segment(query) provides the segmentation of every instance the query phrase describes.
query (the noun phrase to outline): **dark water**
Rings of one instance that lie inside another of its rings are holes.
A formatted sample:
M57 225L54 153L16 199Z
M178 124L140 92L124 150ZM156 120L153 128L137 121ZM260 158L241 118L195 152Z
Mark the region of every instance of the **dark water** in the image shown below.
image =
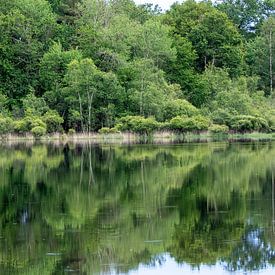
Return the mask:
M180 274L227 274L231 272L246 273L254 272L258 273L275 274L275 211L274 184L272 178L275 173L275 142L265 143L229 143L166 145L101 146L87 145L38 145L32 146L20 145L0 146L0 274Z

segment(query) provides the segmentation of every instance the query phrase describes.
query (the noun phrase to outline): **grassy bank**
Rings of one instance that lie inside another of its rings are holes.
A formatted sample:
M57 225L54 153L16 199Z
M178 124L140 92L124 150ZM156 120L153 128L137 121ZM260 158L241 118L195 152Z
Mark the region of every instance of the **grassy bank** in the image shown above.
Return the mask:
M170 131L163 131L161 132L156 132L150 135L143 135L129 132L119 133L110 133L106 134L94 133L84 133L64 134L58 133L47 135L37 138L31 134L19 135L9 134L1 137L0 141L3 143L10 142L33 142L37 141L46 142L52 142L56 141L61 142L71 142L75 143L86 142L97 144L99 143L118 144L145 143L167 144L171 143L190 142L203 142L222 141L226 140L231 141L252 141L275 140L275 133L262 133L258 132L242 133L216 134L214 134L208 131L200 132L177 133Z

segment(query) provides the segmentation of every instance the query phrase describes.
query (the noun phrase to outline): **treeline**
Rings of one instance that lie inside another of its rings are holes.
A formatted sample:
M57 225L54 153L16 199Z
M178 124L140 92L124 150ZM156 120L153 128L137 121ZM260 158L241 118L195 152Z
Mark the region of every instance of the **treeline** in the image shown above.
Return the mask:
M189 0L181 4L174 4L168 12L162 12L159 7L148 4L138 6L131 0L12 0L0 1L0 134L30 132L38 136L53 132L130 131L146 133L156 130L197 131L209 129L214 132L241 131L274 131L275 127L274 88L273 90L275 45L274 37L275 23L275 5L273 0L227 0L214 3L210 1L197 2Z

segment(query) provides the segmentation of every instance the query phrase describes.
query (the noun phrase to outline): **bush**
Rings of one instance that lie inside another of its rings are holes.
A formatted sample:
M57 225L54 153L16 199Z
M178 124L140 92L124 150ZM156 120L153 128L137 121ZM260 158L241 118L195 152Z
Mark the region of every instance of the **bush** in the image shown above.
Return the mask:
M73 129L76 129L77 131L84 130L81 127L81 116L79 112L75 110L69 110L68 118L68 122L67 122L69 127Z
M222 109L217 109L211 114L211 118L212 118L214 124L222 125L226 125L229 126L232 119L232 117L230 113L226 110Z
M20 134L30 131L31 128L30 125L29 121L25 120L26 119L22 119L20 120L14 121L14 128L15 132L19 133Z
M36 137L40 137L45 135L46 133L46 129L45 127L37 126L31 129L31 133Z
M159 127L159 123L152 117L146 118L139 116L127 116L121 118L116 125L115 128L116 129L120 131L130 131L142 134L149 134L158 129Z
M264 118L251 116L247 115L240 115L232 118L231 123L231 125L230 125L233 130L242 132L249 131L270 131L270 128L268 123Z
M21 134L23 133L30 132L33 128L38 127L46 128L46 124L39 118L34 116L28 116L20 120L14 122L14 129L17 133Z
M214 124L209 127L209 131L213 134L228 134L229 130L229 127L226 125L222 125Z
M166 103L164 104L162 114L163 112L163 120L170 120L174 117L179 116L186 116L190 117L199 114L199 110L197 108L187 101L182 99L177 99L175 100L170 100Z
M182 117L178 116L170 120L170 129L182 132L193 131L198 131L207 130L209 126L210 122L209 119L206 118L202 116L197 116L189 118L190 117Z
M106 127L104 127L102 128L98 131L100 134L106 134L110 133L110 128Z
M120 131L115 127L109 129L109 133L115 134L116 133L120 133Z
M12 119L8 117L4 118L5 117L0 117L0 135L3 135L13 132L14 127L13 126L13 121Z
M47 128L47 132L50 133L56 132L60 132L62 131L62 127L61 125L64 121L64 119L59 115L57 111L53 110L48 110L50 111L47 111L45 115L44 115L42 119L46 124Z
M77 132L73 129L69 129L68 132L69 135L73 135Z
M163 123L159 123L159 125L158 130L163 131L170 130L171 129L170 124L170 122L161 122Z
M110 128L106 127L101 128L98 132L101 134L112 134L119 133L119 129L118 131L117 127Z
M40 127L45 128L47 127L45 122L42 121L42 119L35 117L26 117L28 118L24 118L30 121L30 125L31 129L36 127Z

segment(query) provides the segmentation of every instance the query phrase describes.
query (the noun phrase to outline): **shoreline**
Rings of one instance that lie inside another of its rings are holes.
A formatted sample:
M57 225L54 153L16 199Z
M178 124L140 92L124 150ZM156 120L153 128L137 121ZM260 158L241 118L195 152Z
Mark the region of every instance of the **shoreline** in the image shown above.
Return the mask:
M0 137L0 143L5 144L5 143L37 142L48 143L46 142L79 143L108 144L138 144L142 143L147 144L162 144L185 143L200 142L204 143L206 142L229 141L271 141L275 140L275 133L262 133L258 132L242 133L214 134L208 131L204 132L195 132L179 133L167 131L165 132L156 132L149 135L145 135L129 132L109 134L89 133L77 133L69 135L65 134L57 133L37 138L30 134L18 135L9 134L5 136Z

